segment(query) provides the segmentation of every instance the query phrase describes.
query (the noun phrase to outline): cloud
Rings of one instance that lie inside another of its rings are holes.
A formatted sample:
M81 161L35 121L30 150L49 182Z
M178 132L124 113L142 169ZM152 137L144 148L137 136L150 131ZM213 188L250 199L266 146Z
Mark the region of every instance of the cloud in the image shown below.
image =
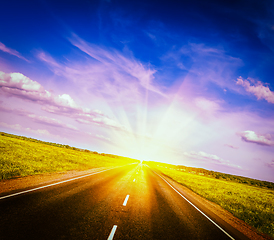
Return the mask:
M191 151L191 152L187 153L189 152L184 152L184 154L185 156L201 160L205 161L209 161L217 163L221 163L228 162L227 160L223 160L223 159L215 155L206 153L202 151L197 152Z
M231 145L232 144L225 144L224 146L234 149L239 149L239 147Z
M80 123L83 124L89 124L94 123L101 126L111 128L122 131L127 132L129 131L126 127L114 120L104 115L99 111L99 113L95 109L94 111L86 110L86 111L82 113L75 116L76 118L75 120Z
M237 87L234 82L231 82L231 78L235 78L234 73L239 67L243 65L243 61L241 59L233 57L230 53L225 51L222 47L214 47L199 43L189 42L188 44L184 45L180 48L174 47L161 58L165 67L165 69L162 74L171 81L183 81L183 87L190 86L194 94L207 91L211 85L211 83L215 84L223 89L229 89L236 90ZM179 76L176 72L176 66L180 69ZM172 69L168 75L167 73L168 69ZM184 69L184 72L180 71Z
M266 163L265 165L270 168L273 168L274 170L274 158L270 163Z
M139 61L135 59L129 51L127 54L111 49L104 49L96 45L87 43L83 40L74 34L69 40L74 46L91 57L93 61L89 66L89 71L94 71L93 77L89 77L89 79L92 79L94 83L98 82L112 86L112 91L114 87L120 94L123 92L118 89L125 91L131 89L131 97L133 93L134 94L138 95L142 92L140 88L156 93L162 96L165 96L158 86L155 85L154 80L154 75L157 71L148 66L146 66ZM76 74L84 74L87 72L72 71ZM98 79L95 78L98 73Z
M28 100L42 104L47 104L54 107L52 111L59 109L59 111L64 111L79 110L79 108L74 101L70 96L71 95L66 94L55 96L48 91L44 89L42 85L37 82L32 80L20 73L5 73L0 71L0 89L5 93L10 96L15 96L23 99Z
M193 151L189 152L184 152L183 154L188 157L203 161L207 163L223 165L234 168L241 169L241 167L237 165L232 164L227 160L225 160L213 154L209 154L202 151L197 152Z
M243 86L247 92L249 92L253 94L257 97L258 100L263 99L265 99L267 102L272 103L274 104L274 92L272 92L269 88L269 87L263 85L263 83L259 81L256 82L255 80L243 80L242 76L241 78L240 76L237 80L236 84ZM255 85L251 85L252 82Z
M16 124L12 125L2 122L0 122L0 126L7 128L12 129L19 131L24 131L40 135L48 136L53 135L48 132L48 131L44 129L40 129L34 130L30 128L25 128L20 125L21 124Z
M18 97L22 99L31 101L42 105L42 110L59 115L67 116L76 120L81 123L93 123L98 124L103 127L113 128L117 130L127 131L126 127L120 124L116 121L104 115L101 111L97 110L93 111L89 109L85 109L78 106L70 95L64 94L56 96L44 89L42 85L37 82L32 80L20 73L12 73L8 74L0 71L0 89L5 93L10 96ZM57 122L51 119L43 117L39 117L35 116L37 117L32 117L37 121L42 121L45 123L57 124ZM66 126L72 129L76 129L72 126ZM28 116L34 116L33 114Z
M38 123L45 124L51 126L57 127L66 128L74 130L78 130L77 128L69 124L66 124L56 119L47 117L45 116L38 116L28 111L21 109L14 109L3 106L0 103L0 111L5 112L12 113L21 116L27 117L34 121Z
M34 114L29 114L26 116L30 118L34 121L38 123L40 123L56 127L66 128L74 130L78 130L77 128L69 124L65 124L60 121L53 118L51 118L43 116L38 116Z
M37 56L39 59L43 61L52 66L54 66L60 68L62 67L49 55L42 51L38 53Z
M67 106L73 108L77 108L77 106L73 99L69 96L71 95L65 94L61 95L59 95L56 100L56 103L60 104L62 106Z
M0 103L0 111L5 112L12 113L16 114L20 116L25 116L32 113L30 113L30 112L23 109L12 109L2 105L2 103Z
M218 103L214 101L212 101L202 97L200 97L195 99L195 105L202 110L208 112L213 113L221 109L220 108L220 107Z
M29 100L43 105L47 105L52 107L52 112L57 111L64 111L81 110L74 101L70 96L71 95L66 94L55 96L48 91L44 89L42 85L37 82L32 80L20 73L5 73L0 71L0 89L5 93L10 96L18 97L25 100Z
M7 94L7 95L14 96L32 101L36 101L42 103L49 103L54 101L54 100L50 92L46 91L38 82L32 80L20 73L5 73L0 71L0 88L3 92Z
M264 135L259 135L257 134L253 131L248 130L246 131L237 133L241 138L243 141L253 143L260 145L269 146L274 146L274 141L271 141L271 137L270 134Z
M100 135L96 134L96 137L102 140L106 141L111 142L111 139L102 135Z
M189 43L190 47L192 51L198 53L202 55L216 55L218 57L222 57L224 54L224 50L222 49L215 48L209 47L202 43L203 44L195 43Z
M0 41L0 50L4 52L8 53L15 56L28 62L30 61L28 60L21 55L20 53L13 49L9 48L2 43Z

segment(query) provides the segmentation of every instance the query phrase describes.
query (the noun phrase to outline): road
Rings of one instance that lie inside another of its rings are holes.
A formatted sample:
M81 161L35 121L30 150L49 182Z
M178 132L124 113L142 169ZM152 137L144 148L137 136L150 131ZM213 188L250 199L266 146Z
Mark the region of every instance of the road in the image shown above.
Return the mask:
M145 165L134 164L109 170L63 183L8 197L0 199L0 239L4 240L29 239L94 239L102 240L121 239L185 239L219 239L249 239L211 213L204 214L202 206L194 206L186 200L159 175Z

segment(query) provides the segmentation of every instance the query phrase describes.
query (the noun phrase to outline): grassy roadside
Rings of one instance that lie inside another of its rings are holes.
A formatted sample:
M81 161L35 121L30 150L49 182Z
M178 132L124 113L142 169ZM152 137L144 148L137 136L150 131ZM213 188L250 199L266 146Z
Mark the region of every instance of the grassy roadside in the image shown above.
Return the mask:
M157 164L149 162L145 162L151 167L157 169L174 180L189 188L194 192L207 199L218 204L223 208L232 213L233 215L254 227L259 231L268 235L274 238L274 189L251 186L246 184L228 181L197 175L191 173L179 171L175 169L168 167L163 164Z
M117 166L135 162L139 162L138 160L106 154L100 154L86 150L82 150L70 147L66 145L58 145L49 143L45 143L37 140L4 133L0 133L0 179L6 179L44 173L65 171L72 170L84 170L92 168L101 167Z

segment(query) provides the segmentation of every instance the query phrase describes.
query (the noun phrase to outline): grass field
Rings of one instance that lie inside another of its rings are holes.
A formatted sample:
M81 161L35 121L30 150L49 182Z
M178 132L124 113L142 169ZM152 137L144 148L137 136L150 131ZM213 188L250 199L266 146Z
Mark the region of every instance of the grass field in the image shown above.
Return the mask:
M274 238L274 183L256 180L242 177L219 173L202 169L198 169L181 166L151 162L143 162L151 167L159 170L171 178L192 190L201 196L211 201L216 203L236 216L260 231ZM99 167L107 167L123 165L140 161L138 160L107 154L101 154L64 145L47 142L43 142L38 140L4 133L0 133L0 180L37 174L55 172L62 172L70 170L84 170Z
M100 154L86 150L82 150L67 146L68 145L58 145L49 143L45 143L37 140L4 133L0 133L0 179L7 179L20 176L20 177L30 175L53 172L61 172L69 170L84 170L99 167L106 167L123 165L135 162L139 162L138 160L106 154Z
M222 207L258 230L274 238L274 189L270 189L266 187L250 186L252 185L223 180L198 175L191 173L176 170L176 165L173 169L170 165L150 162L146 162L146 164L155 169L157 169L166 175L190 189L194 192L207 199L218 204Z

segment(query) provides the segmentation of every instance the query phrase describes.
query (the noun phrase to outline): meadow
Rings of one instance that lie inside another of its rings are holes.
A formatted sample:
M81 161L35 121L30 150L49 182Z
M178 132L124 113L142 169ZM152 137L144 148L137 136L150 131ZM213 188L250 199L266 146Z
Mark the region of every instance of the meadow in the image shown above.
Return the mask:
M231 213L236 217L244 221L255 228L259 231L268 235L274 238L274 183L266 182L227 174L217 173L214 175L212 171L203 170L206 172L210 172L210 176L206 176L206 173L201 173L200 169L191 168L191 172L184 169L189 169L182 166L178 166L153 162L144 162L149 166L160 171L167 176L178 182L203 197L219 205Z
M8 179L16 177L21 177L38 174L56 172L62 172L70 170L85 170L93 168L119 166L135 162L140 162L137 160L114 155L94 152L64 145L47 142L25 137L0 132L0 179Z
M203 169L180 166L155 162L143 162L151 167L160 171L167 176L173 179L208 200L216 203L240 219L254 227L259 231L269 235L274 238L274 183L252 179L244 177L220 173ZM58 172L63 172L71 170L85 170L93 168L119 166L135 162L139 162L139 160L108 154L94 152L65 145L48 142L44 142L39 140L0 132L0 179L7 179L45 173Z

